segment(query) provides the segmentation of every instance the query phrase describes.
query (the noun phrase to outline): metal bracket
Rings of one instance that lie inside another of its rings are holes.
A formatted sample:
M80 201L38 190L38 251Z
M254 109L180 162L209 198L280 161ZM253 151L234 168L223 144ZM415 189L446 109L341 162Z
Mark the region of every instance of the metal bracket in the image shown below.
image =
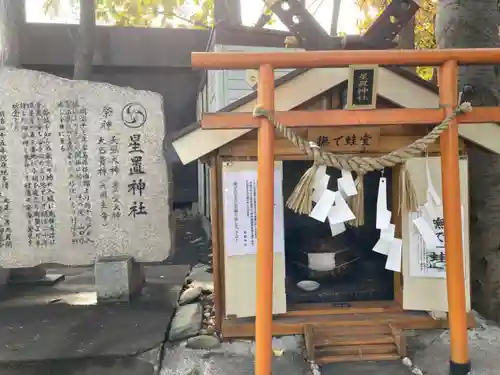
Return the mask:
M265 3L271 10L295 36L299 42L299 46L308 50L327 50L332 49L332 39L330 36L304 6L297 0L266 0Z
M395 37L400 33L403 28L414 16L420 7L417 0L393 0L379 17L374 22L362 37L362 44L369 48L384 49L393 48L396 44L394 41Z

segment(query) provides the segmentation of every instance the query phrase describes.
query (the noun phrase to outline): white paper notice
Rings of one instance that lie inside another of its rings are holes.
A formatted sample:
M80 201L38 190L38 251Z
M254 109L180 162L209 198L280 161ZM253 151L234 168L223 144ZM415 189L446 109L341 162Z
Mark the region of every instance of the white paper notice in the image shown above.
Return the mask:
M394 238L392 242L390 250L387 259L385 268L392 271L397 272L401 272L402 249L402 239Z
M337 180L339 189L340 189L344 192L346 196L350 197L351 196L357 195L357 191L353 177L351 172L346 170L342 170L342 177Z
M439 211L437 207L435 205L432 199L430 199L424 204L423 209L423 210L428 217L433 220L434 219L436 219L439 215Z
M326 174L325 174L322 179L317 185L316 187L313 187L313 191L312 200L314 202L318 202L320 199L324 191L327 189L330 178L330 176Z
M336 193L330 190L326 189L323 193L321 197L313 209L309 216L324 223L326 219L331 208L335 201L336 197Z
M343 223L347 221L354 220L355 216L342 196L341 192L335 192L335 204L330 210L328 214L328 218L330 225L333 225Z
M433 185L429 167L427 159L426 160L426 168L427 188L427 194L432 200L435 206L441 206L442 202L438 194Z
M376 226L377 229L386 229L390 223L391 218L392 214L387 208L387 189L386 178L381 177L379 181L379 185L377 201Z
M391 248L395 235L395 225L393 224L389 224L387 228L381 231L380 237L373 249L373 251L374 251L381 254L386 255L388 254Z
M387 241L392 241L395 237L395 225L393 224L389 224L386 229L381 230L380 238L383 239Z
M324 177L326 174L326 166L324 165L320 165L316 171L313 181L312 188L314 189L321 188L323 184L322 184Z
M223 183L224 234L225 250L228 256L255 255L257 250L257 167L256 162L246 161L239 161L223 167L222 185ZM274 253L284 253L284 234L282 180L282 168L281 163L276 163L274 179Z
M334 237L346 231L346 227L344 223L342 222L343 223L331 224L330 222L330 227L332 235L332 237Z
M435 249L441 245L441 244L435 232L434 231L423 217L419 217L413 221L424 242L426 247L428 250Z
M388 255L390 251L392 244L393 243L382 239L379 239L373 248L373 251L383 255Z
M434 218L427 217L426 209L421 209L417 212L409 213L408 219L409 231L409 242L410 272L411 277L446 278L446 260L445 247L444 224L442 206L435 207L438 215ZM428 248L424 238L414 223L419 219L423 219L432 230L433 233L439 241L439 245L434 248ZM462 226L462 246L465 246L466 241L464 228ZM464 223L464 206L461 206L461 215L462 223Z

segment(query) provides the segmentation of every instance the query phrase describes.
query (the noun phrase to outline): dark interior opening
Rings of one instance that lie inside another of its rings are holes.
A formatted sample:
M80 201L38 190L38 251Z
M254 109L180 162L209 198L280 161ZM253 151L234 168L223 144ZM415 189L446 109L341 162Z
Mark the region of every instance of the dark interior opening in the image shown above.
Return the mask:
M375 229L377 195L380 172L372 172L365 176L364 185L365 225L357 228L347 225L347 231L332 238L328 221L322 223L305 215L297 214L285 207L284 221L285 235L286 283L287 302L289 306L302 303L331 303L335 305L348 306L348 302L360 301L393 300L394 292L394 273L385 269L386 257L371 250L379 238L379 230ZM291 194L303 173L311 166L311 161L283 161L283 193L285 201ZM331 271L312 271L308 265L309 253L323 253L336 252L336 268ZM302 280L313 280L319 282L320 286L316 291L304 291L295 285ZM330 176L329 190L337 191L337 180L340 176L340 171L328 167L327 172ZM384 175L387 179L388 193L388 209L392 210L391 206L392 202L392 172L390 168L384 171Z

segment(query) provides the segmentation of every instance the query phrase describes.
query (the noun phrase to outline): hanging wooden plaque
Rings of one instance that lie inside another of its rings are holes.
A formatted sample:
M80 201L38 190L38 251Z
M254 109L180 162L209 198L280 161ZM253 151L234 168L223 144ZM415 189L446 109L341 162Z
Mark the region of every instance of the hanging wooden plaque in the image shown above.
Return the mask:
M309 128L307 136L308 140L312 141L327 151L334 152L373 152L378 150L380 139L380 127L349 127L344 129L334 128Z
M349 69L347 97L347 109L376 109L377 91L378 65L351 65Z

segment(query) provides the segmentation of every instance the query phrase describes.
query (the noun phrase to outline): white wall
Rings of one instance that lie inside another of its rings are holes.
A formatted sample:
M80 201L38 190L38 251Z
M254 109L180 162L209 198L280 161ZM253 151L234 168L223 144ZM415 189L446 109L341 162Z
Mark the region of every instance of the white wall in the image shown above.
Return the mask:
M251 86L246 82L246 70L218 70L216 71L209 71L208 83L210 99L208 109L209 112L215 112L230 104L244 96L250 94L253 90ZM299 49L248 46L214 45L214 52L249 52L294 51ZM278 79L294 69L275 69L275 77Z

